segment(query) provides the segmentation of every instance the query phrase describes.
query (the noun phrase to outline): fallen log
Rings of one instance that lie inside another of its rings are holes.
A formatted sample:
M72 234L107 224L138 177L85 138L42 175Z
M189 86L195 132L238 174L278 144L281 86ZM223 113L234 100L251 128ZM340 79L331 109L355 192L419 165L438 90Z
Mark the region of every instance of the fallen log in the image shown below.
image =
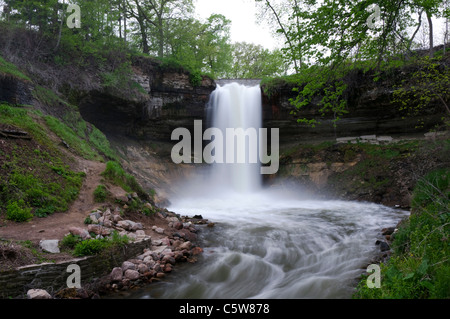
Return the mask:
M4 130L0 130L0 137L12 139L19 139L30 140L32 139L28 134L27 132L17 131Z

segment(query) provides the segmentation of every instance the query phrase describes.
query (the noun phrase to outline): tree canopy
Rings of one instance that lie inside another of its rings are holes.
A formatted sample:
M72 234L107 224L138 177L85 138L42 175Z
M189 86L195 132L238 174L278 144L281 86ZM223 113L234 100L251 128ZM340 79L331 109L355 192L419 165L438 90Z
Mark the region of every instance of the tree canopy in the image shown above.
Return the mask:
M2 22L28 29L57 40L54 50L55 54L60 56L59 60L73 61L74 51L86 56L101 58L109 51L126 52L134 52L155 57L169 63L180 65L192 72L208 74L215 78L236 75L247 77L273 76L281 74L284 64L278 51L273 52L250 44L233 44L230 38L231 21L221 14L213 14L203 22L194 17L195 8L193 0L48 0L41 1L29 0L2 0L0 4ZM79 27L67 27L66 22L73 12L69 10L69 5L78 6L80 13ZM84 64L83 59L78 59L78 63ZM245 57L237 58L245 52ZM248 56L252 51L253 57Z

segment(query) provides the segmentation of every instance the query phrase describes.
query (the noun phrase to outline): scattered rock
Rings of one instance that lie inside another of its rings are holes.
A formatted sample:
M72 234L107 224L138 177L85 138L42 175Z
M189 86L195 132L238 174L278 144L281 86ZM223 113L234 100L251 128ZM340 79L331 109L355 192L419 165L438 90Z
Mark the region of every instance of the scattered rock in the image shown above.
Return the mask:
M126 272L128 270L136 270L136 268L135 264L129 261L125 261L125 263L124 261L121 268L123 272Z
M89 225L88 227L88 231L89 233L93 233L97 235L105 236L109 236L111 234L111 230L107 228L100 225Z
M27 295L28 299L52 299L51 295L46 291L45 290L37 289L30 289L32 290L28 290Z
M185 242L178 247L179 250L186 250L184 249L190 250L192 246L192 243L190 241L186 241L188 242Z
M145 264L139 264L138 267L138 271L140 274L144 274L148 272L149 270L148 266L144 263Z
M125 278L131 280L135 280L139 279L140 275L140 273L138 271L129 269L127 270L126 270L124 274Z
M396 228L394 227L390 227L392 228L386 228L382 230L382 235L386 236L387 235L391 235L395 232Z
M195 255L199 255L203 253L203 249L200 247L196 247L192 249L192 255L197 256Z
M84 240L91 239L91 237L88 231L84 229L76 227L71 227L69 230L70 233L75 236L79 236Z
M376 244L377 246L381 246L380 247L381 252L385 252L390 250L391 249L389 245L385 242L381 241L377 241Z
M176 223L175 221L172 227L176 229L176 230L180 230L183 229L183 223L182 223L178 221Z
M114 281L118 281L116 282L122 281L123 277L123 272L122 268L118 267L117 267L113 269L110 276L111 276L111 279L114 283Z
M60 253L59 244L59 240L42 240L40 243L40 248L44 251L50 253L56 254Z

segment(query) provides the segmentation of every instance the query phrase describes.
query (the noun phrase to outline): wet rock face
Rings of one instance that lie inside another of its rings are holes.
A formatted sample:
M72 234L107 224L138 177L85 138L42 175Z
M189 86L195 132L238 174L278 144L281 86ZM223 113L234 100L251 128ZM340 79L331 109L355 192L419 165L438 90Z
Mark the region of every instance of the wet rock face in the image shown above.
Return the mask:
M33 100L32 91L33 87L32 87L31 83L11 77L5 76L0 76L0 101L4 101L11 104L16 104L31 105Z
M263 94L263 110L265 126L269 128L276 127L280 128L280 139L282 143L305 141L313 139L335 138L351 136L372 135L391 135L426 132L430 128L440 122L440 107L431 107L427 114L422 114L418 116L407 116L399 111L399 106L392 105L392 83L384 83L374 82L367 76L360 75L353 81L357 83L347 95L348 114L344 114L334 127L333 114L322 115L319 109L320 98L315 98L310 106L297 110L292 106L289 100L296 98L297 94L291 90L295 87L284 84L280 86L275 93L270 96ZM322 123L313 128L296 121L302 118L316 119ZM424 121L422 130L418 131L417 126L419 119ZM298 111L295 116L290 113L294 110Z
M204 75L199 85L194 86L191 82L189 73L176 69L162 68L158 62L144 58L135 63L133 79L141 87L142 95L132 97L116 96L114 92L95 91L87 92L80 100L80 111L84 119L92 123L104 132L108 134L118 135L141 139L151 139L161 141L170 141L172 131L179 127L193 128L194 120L205 118L205 109L211 93L216 87L215 81Z

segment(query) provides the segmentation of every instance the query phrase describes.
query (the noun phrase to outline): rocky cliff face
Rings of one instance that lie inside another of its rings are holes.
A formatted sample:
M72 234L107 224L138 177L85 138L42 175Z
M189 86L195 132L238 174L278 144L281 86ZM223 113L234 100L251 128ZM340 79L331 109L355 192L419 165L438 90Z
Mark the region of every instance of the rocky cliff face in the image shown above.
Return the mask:
M4 101L11 104L16 105L31 105L33 100L32 92L33 86L31 82L19 79L15 77L3 75L0 74L0 101Z
M163 68L159 62L143 58L135 60L133 79L140 87L141 94L132 99L128 97L119 96L114 92L109 91L105 92L93 91L88 93L79 100L80 111L84 118L109 134L118 135L125 135L134 138L161 141L170 141L171 134L174 129L180 127L193 128L194 119L204 119L205 109L210 94L216 87L214 81L204 75L200 84L196 86L192 85L189 73L179 69Z
M313 104L298 111L296 115L291 115L291 111L295 110L288 100L296 97L296 92L292 91L294 85L280 84L271 96L263 95L265 126L270 127L279 127L281 139L284 143L318 140L328 140L343 137L357 137L367 135L374 135L383 136L387 135L396 136L415 134L422 134L441 122L442 112L438 106L430 107L427 112L418 116L405 116L406 114L399 111L399 107L392 103L393 94L394 90L392 80L374 82L370 76L366 76L361 72L354 72L346 81L349 86L348 92L346 92L349 113L344 115L335 128L333 124L333 113L323 116L319 113L317 104L321 98L316 98ZM298 118L313 118L322 122L314 128L296 122ZM423 121L423 127L417 128L419 120Z

